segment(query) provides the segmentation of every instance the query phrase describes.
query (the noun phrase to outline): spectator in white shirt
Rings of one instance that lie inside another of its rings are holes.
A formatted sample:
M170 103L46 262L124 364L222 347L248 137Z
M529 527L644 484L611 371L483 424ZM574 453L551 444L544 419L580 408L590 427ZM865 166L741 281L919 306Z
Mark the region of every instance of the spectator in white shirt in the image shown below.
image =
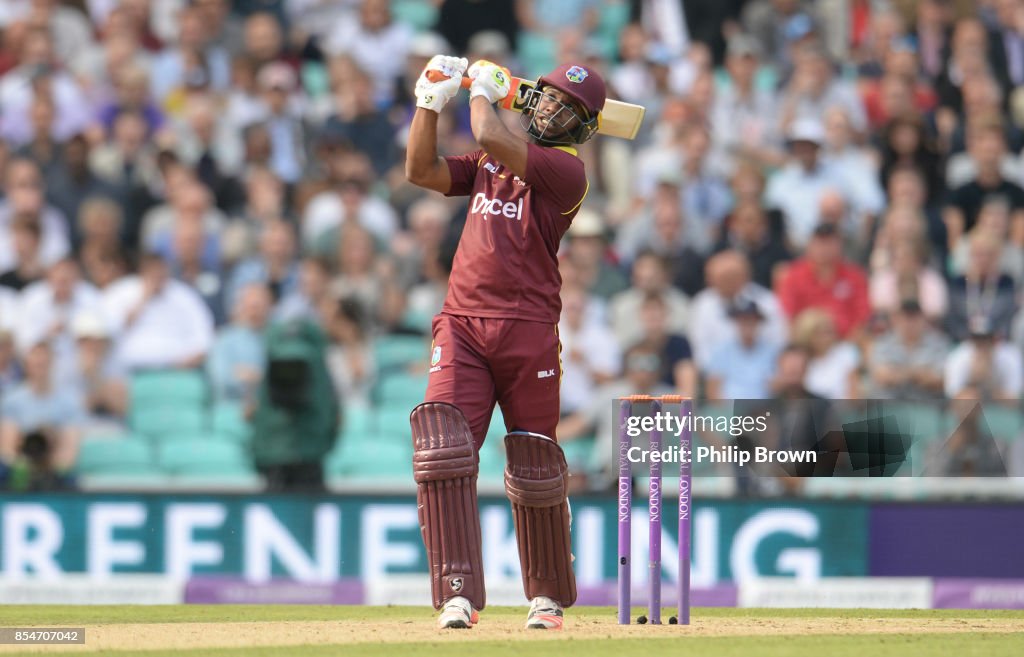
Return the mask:
M706 270L707 287L695 296L692 303L689 338L697 364L702 368L707 366L710 357L721 343L738 340L738 325L735 317L730 316L729 311L739 298L754 302L762 316L758 331L759 339L777 348L782 348L787 338L787 323L778 301L773 292L751 281L751 271L748 259L739 251L726 250L709 259Z
M312 249L319 255L327 255L334 248L341 230L348 221L352 220L368 230L381 242L389 242L398 230L399 221L394 209L389 203L371 193L375 177L370 159L363 153L351 151L336 153L327 164L330 174L331 186L311 198L305 207L302 218L302 240L307 249Z
M395 79L401 74L414 34L412 29L406 24L392 19L389 0L364 0L357 15L349 15L339 21L324 42L324 50L332 55L349 53L364 71L372 71L376 86L375 94L378 100L390 101Z
M610 314L612 327L621 345L631 345L643 338L643 326L637 321L645 298L652 293L662 297L668 313L668 330L672 333L687 334L689 318L689 298L682 292L671 285L667 263L662 257L652 252L643 252L637 258L633 266L632 277L632 287L614 296L610 305Z
M833 318L825 311L816 307L804 311L793 320L793 342L806 350L810 357L804 382L806 389L816 395L829 399L857 399L861 359L859 351L853 344L839 338Z
M219 248L219 236L227 222L226 218L213 204L213 199L208 189L189 174L168 188L168 203L157 207L147 213L143 219L142 234L142 248L147 251L168 252L172 242L174 229L181 222L196 223L201 225L209 243L205 248L214 256Z
M245 407L255 406L257 399L259 385L263 377L266 354L263 335L269 316L272 300L267 287L259 283L251 283L240 289L235 306L232 310L232 323L219 329L207 359L206 368L216 402L237 403Z
M1018 404L1024 386L1024 364L1020 350L1011 343L1002 341L994 333L991 324L986 317L978 316L970 321L969 338L956 347L947 357L945 365L945 395L952 399L1000 400Z
M754 37L743 34L736 34L728 39L726 66L729 84L716 93L711 118L714 147L730 162L730 171L738 159L749 160L765 165L778 165L785 158L781 148L781 135L778 130L777 105L775 94L766 89L759 89L755 83L760 63L761 49Z
M843 190L843 181L833 168L821 159L821 148L824 142L825 133L823 125L817 119L802 119L793 123L788 133L791 161L769 178L764 200L768 206L783 212L788 239L794 247L802 248L819 222L821 201L823 197L830 193Z
M23 349L42 340L49 341L53 353L56 373L62 380L73 374L76 357L75 341L71 329L72 318L80 313L87 312L99 314L101 310L101 299L95 288L90 284L81 280L79 267L75 261L69 258L58 262L48 270L45 279L29 286L22 291L15 326L17 344Z
M111 286L104 294L104 303L108 316L112 318L119 332L115 347L115 352L118 364L127 370L170 368L191 368L199 366L204 360L213 340L213 320L210 312L197 292L183 283L170 279L168 265L156 255L145 255L141 260L138 275L129 277Z
M562 384L561 410L563 414L573 413L589 405L596 389L618 376L621 358L620 349L613 332L602 322L587 318L588 295L582 288L567 287L562 290L562 314L558 329L562 352Z
M68 72L53 68L54 56L53 40L47 28L31 28L27 30L23 38L18 66L0 78L0 135L19 146L28 142L32 136L30 109L35 95L42 93L49 94L53 101L56 113L52 136L58 141L62 142L89 127L92 118L90 104L73 76Z
M46 28L53 37L56 54L61 61L72 61L83 54L93 42L92 27L84 14L70 3L53 0L5 0L4 4L9 5L12 20L25 20L31 24Z
M841 106L833 106L827 110L823 119L825 130L825 141L823 159L829 163L845 183L845 188L849 190L850 200L855 214L875 216L883 210L885 205L885 196L879 181L879 168L876 155L868 149L857 145L851 121L846 109Z
M858 136L868 128L866 112L862 100L854 88L836 76L834 67L825 50L813 41L799 47L794 56L794 71L783 93L781 114L782 128L788 132L797 121L809 119L820 120L830 108L838 106L846 111L854 131Z
M7 164L4 177L4 199L0 203L0 271L8 271L19 265L10 234L11 226L16 217L35 217L40 227L41 237L39 256L42 263L48 266L67 255L70 249L68 222L61 212L45 202L43 179L37 165L29 159L17 157L10 160Z
M85 415L81 396L73 385L53 373L52 365L54 356L48 343L44 340L29 346L25 356L26 380L7 394L0 405L0 489L4 488L10 476L12 467L25 456L32 476L52 474L57 475L59 484L66 486L72 483L67 475L77 459L79 440L78 426Z
M76 314L71 321L70 329L76 341L76 357L74 370L68 379L82 396L82 401L87 417L83 419L89 433L107 431L118 433L125 430L124 420L128 409L129 398L127 382L123 372L114 361L111 351L111 334L108 325L98 313L86 311Z
M164 103L172 93L186 83L189 74L201 70L206 72L209 77L210 85L219 92L228 86L230 74L230 61L227 53L223 48L210 44L203 15L197 7L184 7L178 14L177 44L167 48L154 58L152 65L151 86L152 95L159 102Z

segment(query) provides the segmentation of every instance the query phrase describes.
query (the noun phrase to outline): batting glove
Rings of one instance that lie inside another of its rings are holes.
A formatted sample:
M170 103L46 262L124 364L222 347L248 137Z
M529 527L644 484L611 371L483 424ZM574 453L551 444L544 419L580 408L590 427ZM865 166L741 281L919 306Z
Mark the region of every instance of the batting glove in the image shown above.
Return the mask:
M468 60L464 58L436 55L428 63L421 74L416 84L415 93L417 101L416 106L439 113L448 101L455 96L461 87L462 79L468 65ZM445 78L437 81L431 81L428 76L429 72L439 73Z
M481 96L485 98L492 104L501 100L507 96L510 90L511 82L511 75L507 68L498 65L486 60L479 60L469 67L468 74L472 81L470 88L470 98Z

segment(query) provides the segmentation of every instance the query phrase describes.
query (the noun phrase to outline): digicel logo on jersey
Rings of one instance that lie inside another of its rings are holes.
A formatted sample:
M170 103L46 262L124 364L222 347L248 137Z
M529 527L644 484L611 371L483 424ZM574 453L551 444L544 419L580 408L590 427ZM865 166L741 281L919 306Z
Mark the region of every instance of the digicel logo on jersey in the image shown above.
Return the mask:
M485 219L489 219L488 215L501 216L519 221L522 219L523 199L519 198L518 203L508 202L498 199L489 199L482 193L478 193L474 196L470 210L470 214L481 214Z

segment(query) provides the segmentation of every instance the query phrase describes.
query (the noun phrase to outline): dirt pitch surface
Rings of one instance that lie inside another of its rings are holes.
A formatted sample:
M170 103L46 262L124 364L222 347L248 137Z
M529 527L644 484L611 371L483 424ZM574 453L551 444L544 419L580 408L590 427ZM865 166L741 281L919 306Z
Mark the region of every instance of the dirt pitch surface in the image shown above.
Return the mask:
M571 642L557 649L575 654L582 648L587 655L604 654L584 647L591 644L608 646L625 643L666 644L665 640L745 638L763 646L788 637L871 636L880 641L925 635L940 643L961 634L992 635L998 645L1016 645L1024 655L1024 614L1008 612L813 610L695 609L691 626L618 626L612 608L574 608L563 632L524 631L522 625L526 609L496 608L484 611L480 624L468 631L438 631L429 608L315 607L132 607L72 608L10 607L0 610L0 626L86 627L86 645L63 646L0 646L0 653L61 652L115 654L240 654L251 651L261 654L307 654L308 649L333 646L337 654L356 654L361 647L385 654L419 654L412 645L441 648L451 643L474 642L479 648L539 641Z

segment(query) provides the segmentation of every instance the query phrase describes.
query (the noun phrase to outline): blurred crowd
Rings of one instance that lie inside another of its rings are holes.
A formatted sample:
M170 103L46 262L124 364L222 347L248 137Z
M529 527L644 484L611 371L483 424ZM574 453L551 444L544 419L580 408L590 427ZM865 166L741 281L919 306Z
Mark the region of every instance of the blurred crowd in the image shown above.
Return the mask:
M1017 404L1024 385L1024 315L1019 313L1024 266L1024 0L627 0L3 0L0 11L0 463L12 462L44 427L50 432L56 469L73 469L77 433L123 422L130 405L127 381L142 369L195 368L206 371L214 399L252 406L265 371L264 329L274 321L306 321L326 335L328 367L342 405L372 407L379 377L374 342L393 333L429 336L431 318L440 308L465 211L465 199L447 199L407 184L403 170L405 132L414 107L413 85L427 59L440 53L491 59L528 78L570 59L601 70L614 97L647 107L643 128L634 142L601 137L583 147L591 188L561 250L564 442L595 433L611 397L628 393L677 393L709 401L797 396L923 400L970 398ZM445 109L439 125L441 148L449 155L474 150L465 98Z

